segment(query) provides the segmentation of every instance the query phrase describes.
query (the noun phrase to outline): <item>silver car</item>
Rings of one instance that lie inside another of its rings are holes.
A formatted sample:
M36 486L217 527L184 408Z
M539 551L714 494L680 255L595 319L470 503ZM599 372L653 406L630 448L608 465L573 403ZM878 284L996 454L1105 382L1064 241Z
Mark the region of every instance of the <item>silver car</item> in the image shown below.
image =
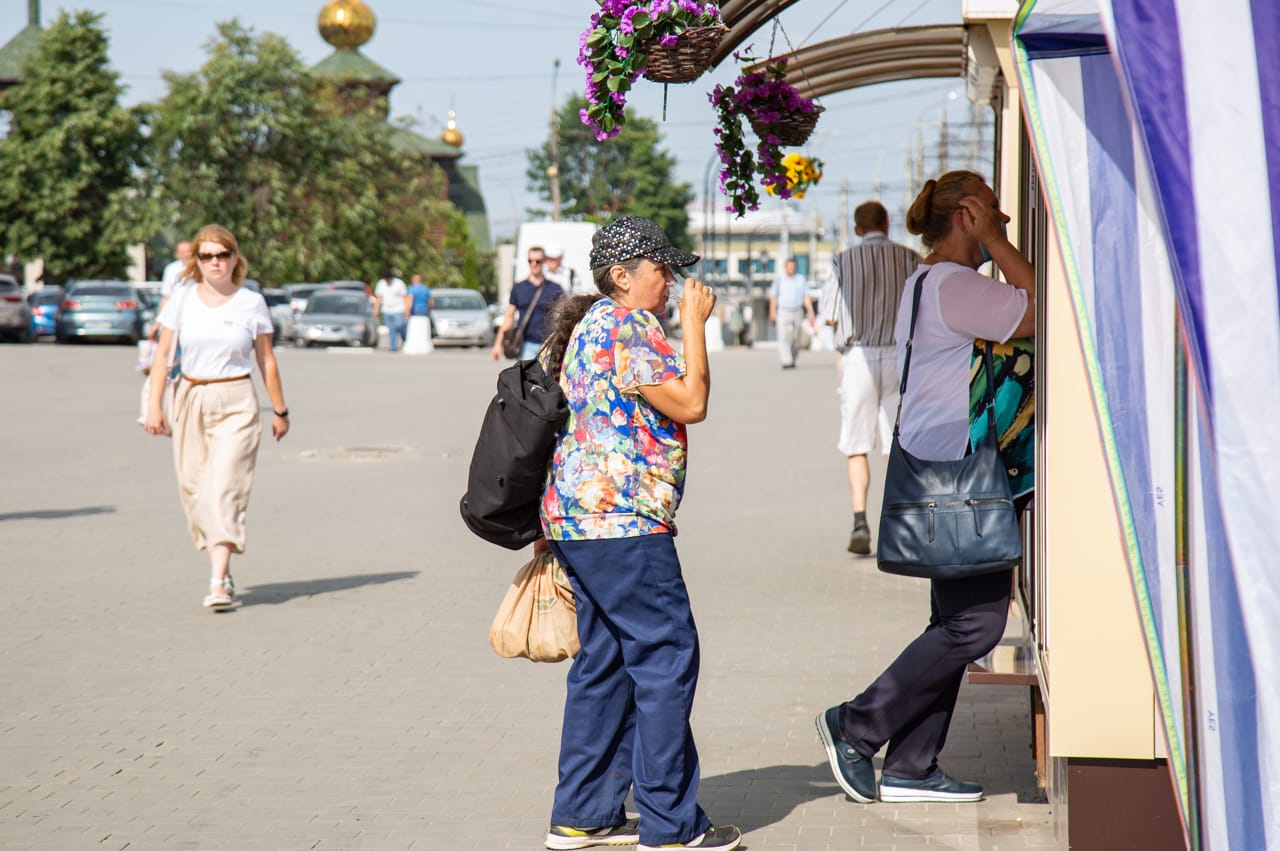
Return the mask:
M0 275L0 335L28 344L34 340L33 316L31 307L20 284L11 275Z
M274 329L273 343L295 339L294 316L289 293L282 289L267 289L262 292L272 319Z
M491 347L494 340L494 332L488 307L482 295L477 291L466 289L432 289L431 294L432 305L430 314L432 324L433 342L438 345L453 345Z
M303 313L297 318L294 329L296 346L301 347L338 344L343 345L377 347L378 334L370 303L365 293L351 290L317 291L311 296Z

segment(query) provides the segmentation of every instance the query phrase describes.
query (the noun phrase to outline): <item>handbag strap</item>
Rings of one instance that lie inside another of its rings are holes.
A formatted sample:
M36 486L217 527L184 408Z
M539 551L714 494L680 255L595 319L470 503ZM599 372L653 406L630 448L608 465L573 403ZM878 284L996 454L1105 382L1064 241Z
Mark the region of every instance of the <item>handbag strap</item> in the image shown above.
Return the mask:
M536 287L535 297L531 302L528 309L523 315L515 333L520 335L524 330L531 317L542 294L546 281Z
M914 336L922 294L923 282L930 270L926 268L916 280L913 293L911 317L909 327L909 335L905 345L904 363L900 384L899 398L893 431L893 438L898 439L903 402L907 385ZM984 408L988 414L989 430L994 440L995 434L994 403L994 382L995 372L993 364L993 345L989 340L985 342L983 363L987 376L987 382L984 398Z

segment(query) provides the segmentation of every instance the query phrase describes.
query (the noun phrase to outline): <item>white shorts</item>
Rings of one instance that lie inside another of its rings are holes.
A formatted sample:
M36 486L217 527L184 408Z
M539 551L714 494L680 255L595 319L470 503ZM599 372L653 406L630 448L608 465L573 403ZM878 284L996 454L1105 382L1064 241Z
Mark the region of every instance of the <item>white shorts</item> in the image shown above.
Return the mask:
M866 347L853 346L842 355L840 389L841 430L838 445L839 451L847 456L868 454L878 447L882 453L888 453L892 436L892 429L899 397L898 389L900 380L897 371L896 346Z

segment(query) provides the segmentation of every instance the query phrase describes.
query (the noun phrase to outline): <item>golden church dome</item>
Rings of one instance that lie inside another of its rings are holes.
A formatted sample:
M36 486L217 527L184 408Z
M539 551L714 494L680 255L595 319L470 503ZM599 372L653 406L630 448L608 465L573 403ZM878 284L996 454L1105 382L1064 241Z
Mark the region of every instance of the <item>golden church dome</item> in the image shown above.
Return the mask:
M449 110L449 118L446 127L441 136L441 141L451 146L461 148L464 141L464 136L457 128L454 110Z
M325 41L339 49L354 49L366 43L372 36L375 26L375 17L371 9L360 0L331 0L322 9L318 18L318 28Z

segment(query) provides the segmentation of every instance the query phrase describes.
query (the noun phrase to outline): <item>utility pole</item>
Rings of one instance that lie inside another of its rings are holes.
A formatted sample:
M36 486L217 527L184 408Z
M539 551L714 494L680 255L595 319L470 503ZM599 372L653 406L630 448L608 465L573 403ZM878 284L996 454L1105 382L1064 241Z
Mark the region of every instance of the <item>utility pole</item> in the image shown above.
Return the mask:
M552 220L558 222L561 218L560 174L559 169L558 146L558 112L556 100L556 85L560 63L558 58L553 61L553 69L551 91L550 148L550 158L551 162L547 169L547 175L550 180L552 204Z

